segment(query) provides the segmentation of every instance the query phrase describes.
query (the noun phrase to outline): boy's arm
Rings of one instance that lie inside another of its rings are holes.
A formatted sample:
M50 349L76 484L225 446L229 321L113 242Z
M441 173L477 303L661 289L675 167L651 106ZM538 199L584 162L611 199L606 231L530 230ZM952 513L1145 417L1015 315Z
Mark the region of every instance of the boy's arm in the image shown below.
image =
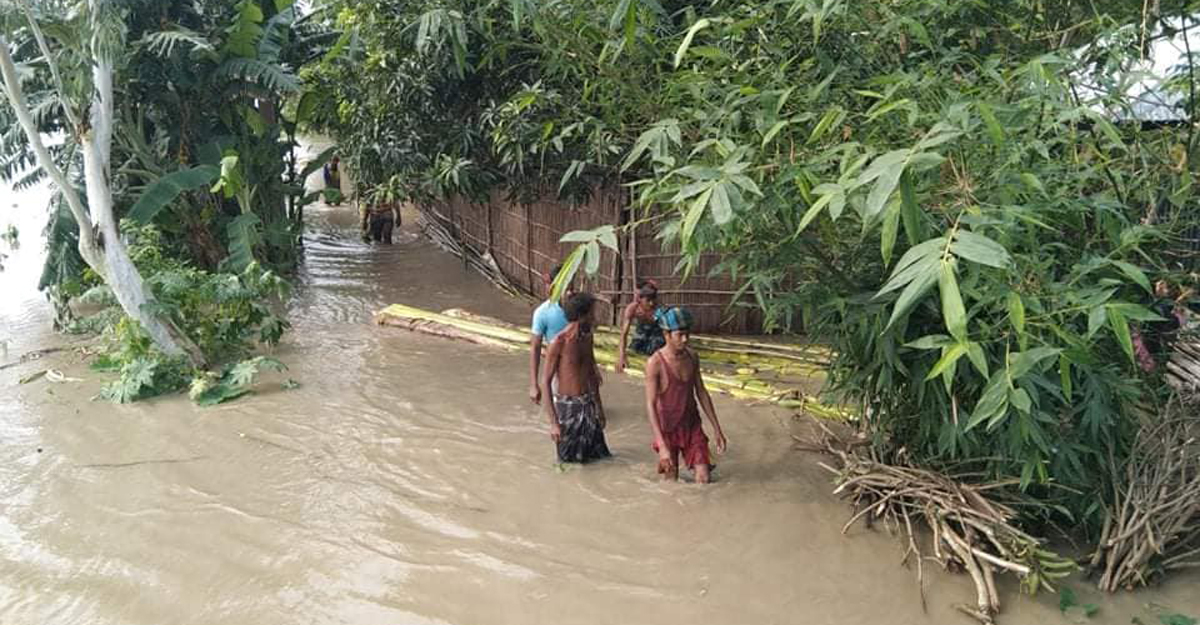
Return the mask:
M618 347L618 357L616 367L616 373L622 373L627 365L626 348L628 336L631 327L632 319L630 307L627 305L622 314L622 325Z
M541 374L541 391L547 400L543 403L550 426L550 436L556 443L559 439L560 432L552 394L552 381L558 366L561 352L561 342L556 340L551 343L546 355L546 365Z
M530 339L530 385L529 396L532 402L536 404L540 403L542 395L539 376L539 370L541 359L541 353L543 338L540 333L533 333Z
M695 394L705 414L713 428L718 452L724 453L727 445L727 440L720 425L711 397L704 383L698 358L693 352L692 357L694 365Z
M660 460L670 460L670 453L663 438L656 409L656 399L659 393L659 360L651 357L647 362L645 373L645 396L647 413L650 423L655 443L658 449Z
M598 363L595 358L594 349L594 336L589 336L587 348L591 361L591 383L589 386L594 396L595 402L598 412L598 416L601 428L606 427L606 417L601 399L600 388L603 382Z

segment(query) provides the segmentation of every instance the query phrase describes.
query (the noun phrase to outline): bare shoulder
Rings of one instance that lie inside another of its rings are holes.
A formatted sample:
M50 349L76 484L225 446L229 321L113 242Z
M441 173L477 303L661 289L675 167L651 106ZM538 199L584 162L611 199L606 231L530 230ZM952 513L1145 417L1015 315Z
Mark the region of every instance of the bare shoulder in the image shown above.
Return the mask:
M661 368L661 359L658 353L655 353L646 360L645 371L645 376L648 381L653 377L657 376Z

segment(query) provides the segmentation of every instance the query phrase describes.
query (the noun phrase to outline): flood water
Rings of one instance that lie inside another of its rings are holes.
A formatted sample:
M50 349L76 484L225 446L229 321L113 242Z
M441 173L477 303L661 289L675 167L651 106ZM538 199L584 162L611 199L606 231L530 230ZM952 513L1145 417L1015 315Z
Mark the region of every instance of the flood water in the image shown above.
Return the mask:
M90 400L104 380L67 351L0 371L0 624L83 624L447 624L460 625L625 623L814 624L971 623L950 606L975 596L968 578L926 567L927 614L922 611L914 572L900 566L901 546L887 534L857 528L840 534L850 510L832 497L820 456L796 451L791 434L802 429L787 412L715 398L731 444L710 487L657 482L639 385L609 373L604 387L612 461L559 471L542 416L527 400L527 356L372 325L371 313L394 301L432 309L459 307L515 321L527 320L529 306L506 298L415 234L410 219L395 246L386 249L360 243L352 208L319 206L309 209L306 258L288 311L294 327L276 354L291 370L264 379L256 394L224 406L198 409L182 396L122 406ZM10 342L0 363L14 362L28 350L70 343L49 330L49 310L36 291L40 202L18 195L24 244L0 275L0 339ZM1078 581L1075 592L1102 607L1091 623L1157 622L1146 603L1200 616L1200 576L1179 576L1162 588L1105 599ZM1009 583L1001 623L1067 623L1054 597L1021 598ZM50 365L81 381L16 383L19 378ZM19 213L0 202L0 226ZM284 390L288 377L301 386Z

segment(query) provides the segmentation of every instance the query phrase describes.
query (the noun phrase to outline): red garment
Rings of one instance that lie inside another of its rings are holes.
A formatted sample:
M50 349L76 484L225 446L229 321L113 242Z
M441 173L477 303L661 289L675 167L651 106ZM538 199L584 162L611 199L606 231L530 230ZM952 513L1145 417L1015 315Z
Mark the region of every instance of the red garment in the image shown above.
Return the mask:
M660 351L655 357L659 359L660 366L665 372L666 383L655 399L655 407L661 433L673 462L678 462L677 457L682 454L684 463L690 468L698 464L709 465L708 439L703 430L695 395L695 380L685 382L676 375ZM656 441L652 447L657 453L658 447Z

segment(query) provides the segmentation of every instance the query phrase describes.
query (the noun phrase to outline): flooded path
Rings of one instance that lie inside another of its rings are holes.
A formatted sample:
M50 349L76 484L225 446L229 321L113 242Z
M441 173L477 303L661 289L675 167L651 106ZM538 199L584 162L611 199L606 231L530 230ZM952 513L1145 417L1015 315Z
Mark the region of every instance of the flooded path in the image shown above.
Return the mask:
M901 548L887 534L854 528L849 539L839 533L849 510L830 496L828 477L813 456L794 451L789 413L715 398L731 444L711 487L656 482L639 385L608 373L604 389L613 461L558 471L541 415L526 398L528 357L372 325L371 312L395 301L437 310L457 306L523 323L530 312L416 236L409 221L396 246L381 249L360 243L353 209L321 206L309 209L307 255L289 311L294 326L277 354L291 369L262 383L254 396L206 410L179 396L126 406L89 401L103 380L70 357L57 355L0 371L0 624L342 624L563 625L599 623L832 624L970 623L950 606L974 596L968 578L926 569L928 613L922 613L914 573L899 566ZM49 332L47 308L15 265L0 280L0 339L10 340L6 363L28 350L69 341ZM1106 600L1079 582L1076 592L1103 607L1090 622L1129 623L1151 601L1200 616L1200 577L1178 577L1162 589ZM1018 599L1010 584L1001 623L1066 623L1055 598ZM83 383L15 382L50 362ZM282 389L286 377L301 383L295 391ZM22 257L38 242L28 235Z

